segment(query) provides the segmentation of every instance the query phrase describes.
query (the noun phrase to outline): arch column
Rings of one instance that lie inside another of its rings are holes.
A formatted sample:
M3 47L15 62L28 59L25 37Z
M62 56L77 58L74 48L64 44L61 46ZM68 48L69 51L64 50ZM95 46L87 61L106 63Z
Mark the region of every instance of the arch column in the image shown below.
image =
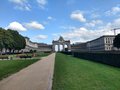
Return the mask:
M65 51L65 45L63 43L63 51Z
M52 49L54 53L55 51L55 44L53 44Z
M58 44L58 53L60 50L60 44Z
M67 45L68 49L68 51L71 50L71 46L69 42Z

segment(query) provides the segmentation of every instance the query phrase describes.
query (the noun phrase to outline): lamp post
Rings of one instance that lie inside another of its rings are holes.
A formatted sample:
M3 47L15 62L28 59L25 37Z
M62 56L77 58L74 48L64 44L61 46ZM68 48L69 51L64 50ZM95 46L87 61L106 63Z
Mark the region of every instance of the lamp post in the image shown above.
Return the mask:
M114 31L114 35L116 35L116 30L120 29L120 28L116 28L112 29Z

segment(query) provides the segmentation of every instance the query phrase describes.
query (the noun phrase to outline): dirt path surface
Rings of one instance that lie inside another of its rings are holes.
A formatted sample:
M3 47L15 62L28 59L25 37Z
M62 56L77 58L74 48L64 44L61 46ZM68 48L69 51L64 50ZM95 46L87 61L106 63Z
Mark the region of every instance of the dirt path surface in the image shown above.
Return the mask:
M54 69L55 53L54 53L50 55L35 63L31 65L17 73L12 75L9 77L1 81L0 82L0 90L51 90L52 82L53 73Z

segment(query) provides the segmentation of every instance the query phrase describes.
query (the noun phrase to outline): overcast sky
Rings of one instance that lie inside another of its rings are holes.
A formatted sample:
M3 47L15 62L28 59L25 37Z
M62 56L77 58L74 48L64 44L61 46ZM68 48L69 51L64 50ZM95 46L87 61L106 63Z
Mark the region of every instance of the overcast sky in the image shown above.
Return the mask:
M115 34L110 30L117 27L120 27L120 0L1 0L0 5L0 27L2 27L6 29L10 28L18 31L23 35L29 37L33 42L37 42L52 43L53 38L54 39L58 39L60 35L64 37L66 40L70 39L72 43L75 42L83 42L88 41L94 39L103 35L111 35ZM120 29L116 32L119 33Z

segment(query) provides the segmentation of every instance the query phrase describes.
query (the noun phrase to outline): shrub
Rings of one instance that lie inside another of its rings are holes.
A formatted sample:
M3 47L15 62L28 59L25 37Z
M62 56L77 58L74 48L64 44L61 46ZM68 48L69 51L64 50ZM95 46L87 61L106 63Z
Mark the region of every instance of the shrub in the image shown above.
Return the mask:
M8 59L10 58L6 55L0 55L0 59Z

